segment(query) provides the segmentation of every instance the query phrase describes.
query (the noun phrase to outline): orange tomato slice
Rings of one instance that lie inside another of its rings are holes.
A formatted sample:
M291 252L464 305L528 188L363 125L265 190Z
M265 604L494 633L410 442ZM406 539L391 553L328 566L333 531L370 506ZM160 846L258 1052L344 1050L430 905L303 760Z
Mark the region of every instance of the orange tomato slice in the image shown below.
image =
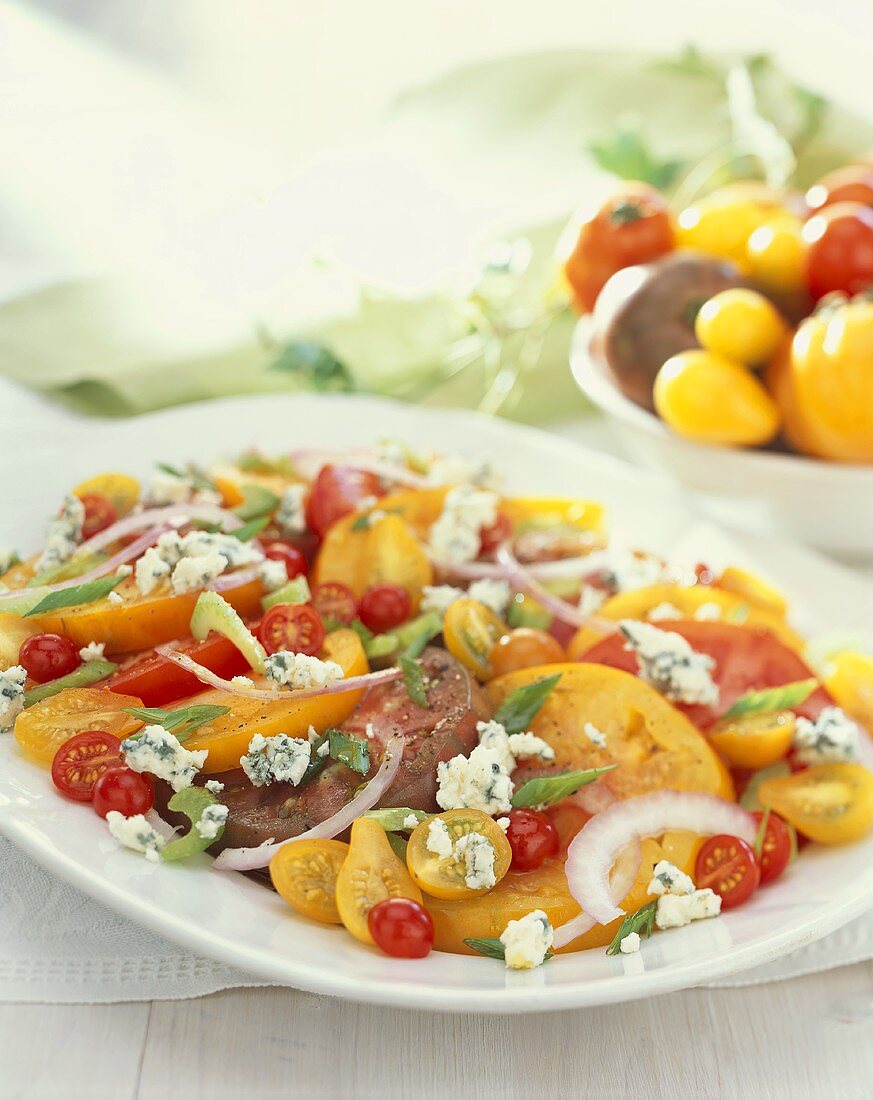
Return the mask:
M836 845L858 840L873 828L873 774L860 764L848 763L816 765L783 777L766 780L759 786L759 795L762 805L773 809L806 837L823 844Z
M368 526L354 529L360 513L347 516L332 525L325 535L315 563L314 583L338 582L346 584L358 598L373 584L388 583L400 585L410 594L413 606L417 606L423 587L433 582L433 568L413 527L400 515L388 512ZM385 511L386 507L380 500L379 511Z
M122 739L142 726L142 722L124 712L125 708L141 706L141 701L133 696L118 694L102 688L70 688L31 706L21 713L15 723L14 730L15 739L27 755L44 764L50 764L60 746L75 734L91 730L98 730Z

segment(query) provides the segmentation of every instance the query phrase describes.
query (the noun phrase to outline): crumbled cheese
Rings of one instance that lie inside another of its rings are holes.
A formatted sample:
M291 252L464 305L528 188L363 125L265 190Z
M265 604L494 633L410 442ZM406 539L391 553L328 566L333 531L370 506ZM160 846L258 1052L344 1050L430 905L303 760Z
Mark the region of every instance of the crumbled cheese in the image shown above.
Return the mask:
M652 622L668 620L679 620L683 618L682 612L674 604L667 602L662 602L654 607L648 612L647 619Z
M222 495L216 491L208 488L197 488L193 478L186 475L180 476L164 470L159 470L154 474L145 494L144 503L154 507L168 505L193 502L218 505L222 504Z
M583 584L581 590L577 606L582 615L594 615L603 605L607 597L607 593L601 589L587 584Z
M429 541L431 551L437 560L449 564L455 564L475 560L479 553L481 528L490 526L496 521L498 498L492 491L478 489L470 485L459 485L446 493L441 515L430 528Z
M690 894L681 895L669 893L659 897L657 904L655 922L659 929L682 927L689 924L693 921L717 916L721 912L722 898L709 888L694 891Z
M6 547L0 547L0 576L9 571L12 567L20 562L20 557L16 550Z
M18 716L24 708L25 685L27 677L26 669L19 665L14 665L0 672L0 732L6 732L12 728Z
M860 751L860 728L841 708L835 706L824 707L814 722L798 716L793 741L793 746L800 761L810 764L830 762L853 762L858 760Z
M517 759L536 758L547 762L555 759L554 750L542 739L529 732L523 732L509 735L501 724L493 720L477 723L477 731L479 735L479 746L472 751L488 750L509 774L514 770Z
M653 877L647 888L647 893L651 895L663 895L667 894L682 895L691 895L695 889L694 883L690 877L669 861L661 859L653 869Z
M496 819L496 824L506 833L511 822L509 817L501 817Z
M266 786L274 781L288 782L296 786L302 778L310 764L312 747L310 742L301 738L292 738L284 734L280 734L266 738L257 733L249 742L247 754L240 759L240 765L254 786Z
M419 823L419 817L414 813L409 813L403 820L402 825L404 829L415 829Z
M109 592L108 597L108 602L114 606L121 606L124 602L124 597L117 591L114 590Z
M305 508L305 501L307 490L305 484L293 484L284 490L274 517L276 525L285 533L290 535L301 534L306 531Z
M713 601L709 601L700 605L694 612L693 617L696 621L720 621L722 618L722 606Z
M124 579L132 575L134 571L133 567L126 563L124 563L118 567L115 572L115 576Z
M234 568L245 565L253 565L265 562L264 553L254 544L242 541L233 535L219 532L209 532L194 530L178 539L177 543L167 546L172 554L178 554L184 558L196 558L219 554L227 560L229 567Z
M467 887L472 890L489 889L496 885L496 879L494 871L495 850L491 842L480 833L474 832L463 835L455 842L452 852L453 857L464 864L465 874L464 880Z
M79 650L79 656L84 663L105 659L105 643L91 642Z
M622 938L619 945L621 953L626 954L631 954L639 952L641 941L639 934L636 932L632 932Z
M201 838L205 840L214 840L225 825L228 815L228 807L220 804L213 804L204 808L199 819L196 823L195 827Z
M499 477L490 460L484 457L465 458L456 455L436 457L430 464L426 476L427 483L435 487L466 484L493 489L499 484Z
M467 595L464 589L444 584L442 585L427 585L423 587L420 608L421 612L434 612L444 617L450 606L457 600Z
M144 815L140 814L127 817L117 811L109 811L105 817L111 835L121 844L129 849L143 853L150 862L158 862L160 850L165 842L150 824Z
M586 736L596 747L605 749L607 745L606 737L601 730L589 721L585 723L583 729Z
M211 553L191 558L184 558L177 564L173 571L171 580L173 592L178 595L204 588L220 576L228 566L228 561L223 555L216 553Z
M121 749L128 767L137 772L151 774L168 782L177 792L191 785L197 773L204 763L209 750L187 751L174 735L159 725L148 725L135 736L122 741Z
M482 579L474 582L470 587L467 595L481 603L501 617L505 615L510 601L513 596L509 586L504 580Z
M267 559L260 565L259 576L267 592L274 592L284 586L288 581L287 567L284 561Z
M435 800L443 810L461 808L479 809L490 815L510 812L513 784L507 772L489 752L477 757L475 748L469 758L460 755L437 764L438 789Z
M225 788L225 784L222 782L217 780L211 779L204 784L205 789L211 793L217 795L221 793Z
M453 848L452 838L444 821L437 816L429 823L425 847L430 852L440 858L448 858L452 856Z
M319 758L323 758L327 757L330 753L330 745L329 740L325 740L316 750L317 755Z
M542 964L553 944L554 936L552 927L544 911L534 910L518 920L511 920L500 936L500 940L504 947L506 967L514 969L532 969Z
M82 540L82 534L85 516L85 509L80 499L71 493L64 498L59 514L50 522L43 552L35 563L35 570L39 572L59 565L69 560Z
M317 688L326 686L343 678L343 671L340 665L333 661L324 661L316 657L285 650L281 650L267 657L265 664L266 676L278 684L297 689Z
M367 739L371 740L376 737L376 732L373 723L368 722L365 727L365 735Z
M649 554L641 554L625 551L613 552L606 574L609 585L617 592L627 592L655 585L667 580L667 572L661 560Z
M235 686L240 687L254 687L254 680L244 675L237 675L231 678L230 683Z
M626 649L636 653L640 676L671 700L691 704L713 705L718 702L719 691L711 676L715 661L707 655L696 652L685 638L674 632L662 630L649 624L632 620L622 620L618 625L627 640Z
M149 547L136 562L135 571L135 582L139 591L142 596L147 596L165 580L169 578L172 570L170 565L164 560L156 547Z

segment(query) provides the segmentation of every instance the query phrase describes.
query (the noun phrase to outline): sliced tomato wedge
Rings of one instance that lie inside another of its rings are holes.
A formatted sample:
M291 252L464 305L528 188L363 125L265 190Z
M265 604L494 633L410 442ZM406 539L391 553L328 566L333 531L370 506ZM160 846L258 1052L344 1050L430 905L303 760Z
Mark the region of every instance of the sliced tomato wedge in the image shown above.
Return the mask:
M87 802L92 800L95 782L104 772L121 764L121 742L111 734L96 729L79 733L68 739L58 748L51 765L52 780L59 791L69 798L76 801Z
M145 707L157 707L205 690L197 677L153 652L115 675L107 686L112 692L137 696ZM189 642L180 649L200 664L226 679L247 673L249 669L248 662L232 642L221 636L214 634L201 643Z
M297 605L279 604L269 609L262 620L258 633L260 639L268 655L283 650L314 656L321 652L326 634L324 625L317 611L309 605Z
M683 621L658 622L658 628L677 633L684 637L696 651L707 654L715 660L713 677L719 688L719 703L715 706L676 704L699 728L705 729L712 725L738 698L746 693L809 678L815 675L798 655L763 627L749 627L718 622ZM601 640L583 655L582 661L603 664L635 673L638 667L635 654L625 649L625 640L620 634L615 634ZM814 720L825 706L832 705L833 701L824 688L819 688L802 704L792 709L798 714Z
M316 585L312 594L312 605L324 620L331 620L347 625L351 624L358 615L358 602L353 591L345 584L332 581Z
M710 888L722 897L722 908L727 909L742 904L754 894L760 882L760 868L753 850L742 838L726 835L717 835L706 840L700 849L695 864L694 883L698 889Z
M79 497L85 510L82 533L83 539L88 539L112 525L117 519L117 512L111 501L104 495L96 493L87 493Z
M385 494L378 475L352 467L326 465L319 472L313 483L306 505L306 525L321 539L331 526L344 516L356 510L362 500L372 496L378 497Z

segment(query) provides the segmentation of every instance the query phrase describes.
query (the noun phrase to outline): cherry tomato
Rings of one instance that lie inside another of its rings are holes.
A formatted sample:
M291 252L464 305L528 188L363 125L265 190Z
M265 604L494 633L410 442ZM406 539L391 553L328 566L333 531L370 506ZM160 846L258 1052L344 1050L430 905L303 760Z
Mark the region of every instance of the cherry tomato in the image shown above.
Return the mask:
M409 594L402 586L395 584L383 583L371 586L364 592L359 605L359 617L367 628L377 634L389 631L409 618L411 611L411 602Z
M116 674L108 683L109 691L138 697L144 707L159 707L202 691L203 687L197 677L154 652ZM183 644L180 649L198 663L225 679L246 673L249 669L248 662L237 647L226 638L213 632L204 642Z
M309 571L309 564L304 553L297 546L281 541L273 541L266 545L263 551L267 559L284 562L289 580L301 575L306 576Z
M326 634L324 625L317 611L309 605L277 604L268 610L261 623L258 632L260 640L269 655L283 650L314 656L321 652Z
M489 658L493 675L499 676L525 668L565 661L564 649L552 635L544 631L528 627L519 627L502 636L493 646Z
M154 785L150 777L123 766L107 769L96 781L93 788L93 806L98 815L105 818L110 811L118 811L126 817L147 813L152 807L154 800Z
M325 620L332 620L347 625L351 624L358 615L358 602L352 590L346 585L339 582L326 582L315 586L312 595L312 605Z
M785 871L791 859L792 843L788 825L777 814L770 812L764 837L759 861L760 869L760 884L763 885L776 879ZM752 814L760 826L765 815L760 811L756 811Z
M434 940L434 926L430 915L423 905L409 898L391 897L378 903L369 911L367 919L370 933L377 946L385 953L393 957L410 958L423 958L431 952Z
M269 863L269 871L272 884L283 899L305 916L323 923L342 924L336 905L336 885L339 872L349 852L349 845L338 840L315 838L294 841L279 848Z
M105 771L121 764L120 740L104 731L90 730L75 735L63 743L56 752L51 767L52 780L59 791L71 799L84 802L91 801L95 782Z
M367 497L384 495L380 480L375 474L351 467L326 465L319 472L312 486L306 505L306 520L308 526L320 539L335 522L356 509L361 501Z
M809 292L816 300L831 292L840 291L850 295L862 292L873 284L873 209L856 202L840 202L825 208L806 223L803 230L803 238L807 245L806 266L806 281Z
M499 511L497 517L493 524L480 530L480 556L493 554L501 544L507 540L512 533L512 521L503 513Z
M20 648L18 660L31 678L39 683L45 683L73 672L81 663L78 649L73 641L62 635L50 633L35 634L23 642Z
M553 823L545 813L528 809L510 811L506 836L512 850L512 867L516 870L532 870L539 867L545 860L558 854L561 842L558 831Z
M109 499L101 494L93 493L86 493L79 497L85 510L82 533L83 539L88 539L109 527L117 521L117 511Z
M806 203L810 210L814 212L839 202L850 201L873 207L873 165L847 165L827 174L808 190L806 197Z
M727 835L716 835L704 842L697 856L693 878L697 889L710 888L722 897L722 909L732 908L748 900L759 886L761 874L754 850L742 839Z

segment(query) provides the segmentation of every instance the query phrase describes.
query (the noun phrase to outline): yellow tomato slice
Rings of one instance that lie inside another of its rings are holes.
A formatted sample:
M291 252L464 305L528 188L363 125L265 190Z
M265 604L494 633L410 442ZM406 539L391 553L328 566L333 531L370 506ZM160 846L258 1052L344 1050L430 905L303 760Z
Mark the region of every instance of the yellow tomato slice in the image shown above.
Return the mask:
M292 907L305 916L323 923L342 924L336 904L336 886L340 870L349 852L349 845L333 839L303 839L285 844L274 855L269 866L271 880L276 890Z
M494 850L494 877L499 882L508 871L512 857L511 848L503 831L492 818L480 811L469 809L457 809L426 819L412 833L407 846L407 866L414 880L421 889L430 896L446 899L472 898L488 893L491 888L471 888L465 883L466 869L464 862L455 859L453 855L442 857L427 848L431 821L440 820L444 823L453 844L465 835L478 834L490 842Z
M380 510L400 516L409 526L423 543L427 541L431 527L441 514L448 488L438 488L418 490L404 490L381 497L377 506Z
M859 652L846 651L827 657L828 670L824 682L827 689L842 709L873 732L873 656Z
M530 725L530 730L547 741L555 751L556 770L584 769L614 763L619 766L608 776L608 786L621 798L663 789L703 791L731 799L735 796L729 774L705 738L688 719L647 683L624 671L589 663L568 663L526 669L492 680L486 688L495 708L513 691L539 678L559 673L561 678ZM606 737L606 748L598 748L583 732L589 721Z
M141 707L141 701L133 696L118 694L102 688L69 688L26 709L17 718L14 728L15 739L27 755L45 764L51 763L60 745L76 734L91 730L106 732L121 739L140 728L144 723L124 712L125 708Z
M336 905L342 923L357 939L370 944L374 942L368 928L367 920L370 909L383 900L394 897L406 897L422 903L421 893L409 874L407 868L394 852L381 825L372 819L358 818L352 825L349 851L337 877L336 892Z
M796 717L790 710L776 713L751 715L719 723L707 732L710 742L721 755L733 766L758 770L771 765L784 758L790 747L796 727Z
M510 497L501 500L499 508L510 520L516 533L529 528L568 527L583 531L601 532L603 528L604 509L601 504L576 498L546 498Z
M198 704L228 706L229 712L197 728L185 744L188 749L208 749L209 753L203 769L205 773L214 773L239 767L240 758L245 754L249 742L256 733L268 737L280 733L295 737L306 737L310 725L320 730L339 725L355 707L363 694L361 690L325 695L306 699L269 702L246 698L218 690L201 693L195 700ZM368 665L360 638L352 630L338 630L327 636L322 657L336 662L342 667L345 678L366 674Z
M18 655L22 642L33 635L42 632L40 628L34 625L32 620L9 614L0 614L0 668L6 669L11 665L18 663Z
M788 610L787 600L779 591L758 575L735 566L727 566L716 583L716 587L733 593L757 608L774 615L784 617Z
M873 774L860 764L837 763L817 765L790 775L767 780L759 786L759 797L763 805L770 807L807 837L822 844L837 845L860 839L873 827Z
M122 473L110 472L95 476L79 484L73 491L74 495L81 498L90 494L99 495L109 500L119 518L130 512L139 500L141 484L134 478Z
M472 598L461 598L453 602L446 612L443 631L446 648L468 669L484 680L493 675L490 657L494 646L508 630L507 624L489 608Z
M314 576L315 583L338 582L345 584L359 597L373 584L388 583L400 585L409 593L414 608L418 603L424 586L433 583L433 568L414 530L406 520L397 514L387 513L367 526L354 527L359 516L348 516L334 524L325 535L315 563ZM380 502L379 511L384 510Z

